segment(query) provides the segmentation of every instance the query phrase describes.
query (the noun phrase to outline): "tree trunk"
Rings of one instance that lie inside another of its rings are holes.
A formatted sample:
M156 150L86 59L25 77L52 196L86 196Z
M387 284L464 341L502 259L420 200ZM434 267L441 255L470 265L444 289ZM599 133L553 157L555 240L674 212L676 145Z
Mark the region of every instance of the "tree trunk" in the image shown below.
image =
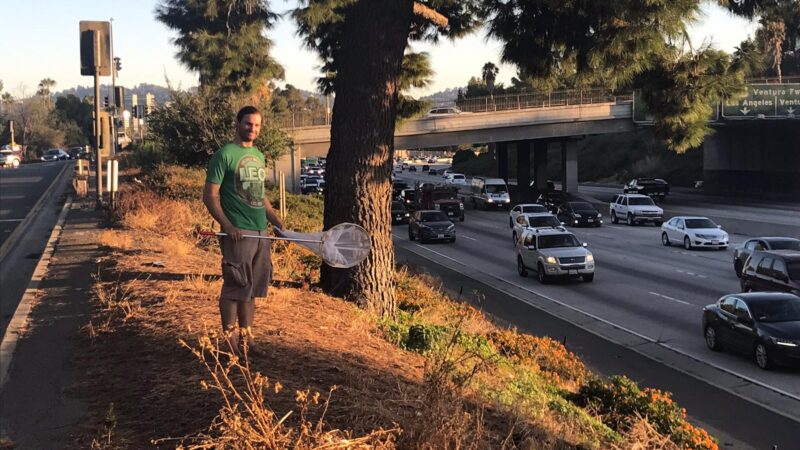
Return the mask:
M336 94L331 127L331 146L327 158L324 227L328 229L342 222L351 222L363 226L371 235L371 252L363 263L351 269L337 269L323 265L320 282L326 292L355 301L358 305L386 317L395 315L394 274L394 254L391 232L391 175L399 77L413 11L413 0L361 0L347 11L338 61L339 68L335 82Z

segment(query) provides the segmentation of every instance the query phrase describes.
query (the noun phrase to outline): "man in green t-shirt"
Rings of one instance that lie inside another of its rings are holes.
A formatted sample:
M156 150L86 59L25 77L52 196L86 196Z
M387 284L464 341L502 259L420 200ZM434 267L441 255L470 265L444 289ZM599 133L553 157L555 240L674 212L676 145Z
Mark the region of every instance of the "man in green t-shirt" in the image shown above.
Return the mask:
M265 186L266 172L264 155L253 145L260 132L262 117L254 106L246 106L239 111L236 118L236 139L216 152L209 163L202 201L227 235L220 238L223 281L219 302L222 325L233 353L239 354L239 333L235 332L237 321L243 338L251 346L252 329L256 297L266 297L272 272L270 252L272 242L266 239L242 238L242 234L267 236L267 220L280 231L285 227L267 199Z

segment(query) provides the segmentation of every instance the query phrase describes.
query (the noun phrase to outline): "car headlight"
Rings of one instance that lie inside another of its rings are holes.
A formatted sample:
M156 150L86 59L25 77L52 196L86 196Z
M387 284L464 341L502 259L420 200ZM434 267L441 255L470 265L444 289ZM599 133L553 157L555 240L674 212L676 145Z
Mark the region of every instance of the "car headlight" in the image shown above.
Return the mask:
M510 203L510 199L507 198L505 199L504 200L505 203Z
M555 257L551 256L550 256L546 258L546 262L553 265L557 264L557 261Z
M602 214L600 213L598 213L597 216L597 218L602 218Z
M776 345L788 347L798 347L797 343L791 340L781 338L771 337L766 338L771 342Z
M594 259L592 254L588 254L586 257L586 262L594 262Z
M488 198L487 201L489 203L493 203L493 200L490 198Z
M453 231L455 230L455 226L456 225L452 224L447 228L447 231Z
M439 204L435 204L434 207L435 210L439 210L440 209L440 205Z
M411 215L409 213L405 213L404 215L405 217L409 217Z
M576 218L582 218L582 215L577 213L575 213L574 216Z
M464 205L463 203L459 203L459 208L460 210L464 210Z

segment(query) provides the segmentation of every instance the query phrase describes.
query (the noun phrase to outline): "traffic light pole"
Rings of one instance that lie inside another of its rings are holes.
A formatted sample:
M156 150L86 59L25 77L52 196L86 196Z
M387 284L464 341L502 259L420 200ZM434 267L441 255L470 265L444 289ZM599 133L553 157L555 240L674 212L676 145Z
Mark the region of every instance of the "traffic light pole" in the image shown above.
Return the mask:
M110 18L109 30L110 42L111 63L112 87L113 99L111 109L112 107L111 121L110 154L110 158L114 159L116 151L117 132L116 127L117 112L116 89L115 81L117 68L116 67L116 62L114 58L113 31L113 18Z
M99 64L100 60L100 33L94 31L94 112L95 118L94 122L95 138L96 174L96 192L97 198L96 205L96 209L102 209L103 190L102 189L102 157L100 149L101 130L100 107L100 81L99 83L100 68Z

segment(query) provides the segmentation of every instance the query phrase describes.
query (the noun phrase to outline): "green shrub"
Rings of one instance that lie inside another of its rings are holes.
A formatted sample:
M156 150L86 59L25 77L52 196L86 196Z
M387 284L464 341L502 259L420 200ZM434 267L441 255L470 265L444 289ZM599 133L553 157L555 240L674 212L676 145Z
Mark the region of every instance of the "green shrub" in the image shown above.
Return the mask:
M574 394L568 397L580 407L592 407L608 426L617 431L625 432L638 416L646 418L659 433L669 437L675 444L685 449L708 450L716 450L718 446L705 430L693 426L686 421L686 412L673 401L670 394L659 390L650 388L640 389L635 382L623 376L614 376L607 382L599 378L592 378Z
M174 162L174 156L161 145L153 141L135 142L131 147L130 152L126 153L123 159L128 167L138 167L145 171L150 171L156 166L164 164L169 164Z
M442 326L431 324L418 324L420 323L409 326L408 335L404 346L406 349L416 351L420 353L425 353L438 348L443 342L447 334L447 329Z
M454 165L458 164L463 163L472 159L476 158L476 155L474 151L467 149L463 150L458 150L454 155L452 159L452 164Z

